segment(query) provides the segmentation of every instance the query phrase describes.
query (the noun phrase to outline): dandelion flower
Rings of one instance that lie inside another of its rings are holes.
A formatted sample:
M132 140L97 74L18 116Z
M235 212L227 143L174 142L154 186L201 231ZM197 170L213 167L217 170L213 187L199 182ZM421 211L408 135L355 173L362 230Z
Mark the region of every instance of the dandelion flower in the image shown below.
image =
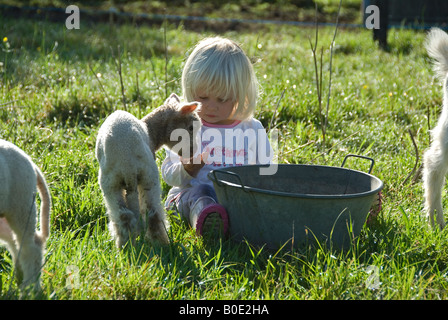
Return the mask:
M7 36L6 38L5 36L3 39L3 42L7 42L8 40Z

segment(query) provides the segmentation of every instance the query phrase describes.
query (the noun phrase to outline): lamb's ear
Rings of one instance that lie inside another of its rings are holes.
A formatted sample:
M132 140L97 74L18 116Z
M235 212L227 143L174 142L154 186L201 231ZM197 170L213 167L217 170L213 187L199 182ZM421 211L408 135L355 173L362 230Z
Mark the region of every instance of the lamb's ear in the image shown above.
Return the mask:
M178 95L174 93L173 93L168 97L167 102L171 100L174 100L175 103L180 103L180 99Z
M182 114L186 114L194 112L197 108L199 108L201 104L198 102L192 102L190 103L181 105L180 111Z

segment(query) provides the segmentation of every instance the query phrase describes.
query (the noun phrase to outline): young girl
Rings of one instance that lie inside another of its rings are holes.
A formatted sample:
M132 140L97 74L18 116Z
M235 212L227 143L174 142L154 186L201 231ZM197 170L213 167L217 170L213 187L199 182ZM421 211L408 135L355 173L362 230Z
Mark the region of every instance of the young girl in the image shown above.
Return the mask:
M272 158L272 152L266 132L261 123L253 117L258 95L258 83L251 62L240 47L229 39L214 37L199 42L187 60L182 75L183 100L201 102L202 106L198 112L202 122L198 155L189 159L182 159L171 151L167 150L167 154L162 166L162 177L169 185L173 186L168 195L165 206L169 208L174 203L182 217L188 221L198 234L202 235L207 232L221 231L224 235L228 229L228 216L225 208L219 204L212 183L206 176L213 169L246 164L268 164ZM258 154L260 149L264 150L262 157ZM265 144L261 149L260 144Z

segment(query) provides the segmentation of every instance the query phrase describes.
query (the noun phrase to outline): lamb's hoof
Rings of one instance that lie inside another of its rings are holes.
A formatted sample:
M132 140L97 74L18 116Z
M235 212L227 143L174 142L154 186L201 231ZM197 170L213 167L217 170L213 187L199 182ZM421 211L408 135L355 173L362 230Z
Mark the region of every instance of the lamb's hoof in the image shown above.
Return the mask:
M155 229L150 230L146 233L146 237L150 242L155 244L158 245L165 246L170 244L170 241L168 236L165 230L165 228L162 229L164 230L153 230Z

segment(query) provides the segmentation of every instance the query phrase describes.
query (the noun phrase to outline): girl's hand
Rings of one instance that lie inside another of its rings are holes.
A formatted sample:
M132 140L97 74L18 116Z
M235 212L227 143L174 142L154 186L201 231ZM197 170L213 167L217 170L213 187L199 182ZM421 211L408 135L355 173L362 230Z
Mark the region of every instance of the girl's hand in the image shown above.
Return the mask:
M205 165L205 162L203 162L207 159L207 155L208 154L204 153L199 155L195 158L193 157L186 159L181 157L181 161L184 168L190 176L195 177L203 166Z

